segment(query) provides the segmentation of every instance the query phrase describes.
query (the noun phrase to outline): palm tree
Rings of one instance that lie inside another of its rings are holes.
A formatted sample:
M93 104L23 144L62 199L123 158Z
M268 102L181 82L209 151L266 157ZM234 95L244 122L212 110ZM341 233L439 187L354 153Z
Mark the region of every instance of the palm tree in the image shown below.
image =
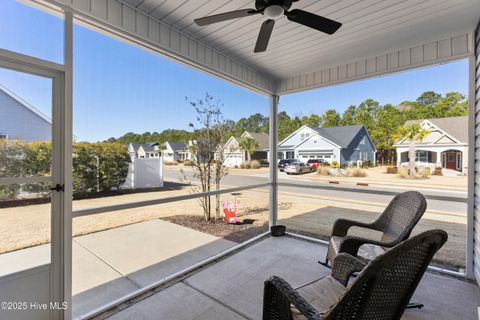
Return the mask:
M244 137L246 138L241 139L240 143L239 144L240 148L246 151L247 153L247 160L250 161L251 159L251 154L258 148L259 144L257 140L252 138Z
M403 126L399 130L399 135L409 141L409 149L408 153L409 163L409 174L412 179L415 175L415 170L416 148L416 143L422 141L430 132L430 131L422 127L418 124L411 124Z

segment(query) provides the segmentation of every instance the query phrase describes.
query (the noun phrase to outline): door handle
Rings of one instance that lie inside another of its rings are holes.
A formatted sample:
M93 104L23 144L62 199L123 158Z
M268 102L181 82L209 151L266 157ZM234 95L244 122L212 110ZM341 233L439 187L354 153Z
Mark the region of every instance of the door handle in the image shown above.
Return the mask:
M51 187L50 189L51 191L55 191L59 192L62 191L63 193L64 189L64 185L56 184L56 186L55 187Z

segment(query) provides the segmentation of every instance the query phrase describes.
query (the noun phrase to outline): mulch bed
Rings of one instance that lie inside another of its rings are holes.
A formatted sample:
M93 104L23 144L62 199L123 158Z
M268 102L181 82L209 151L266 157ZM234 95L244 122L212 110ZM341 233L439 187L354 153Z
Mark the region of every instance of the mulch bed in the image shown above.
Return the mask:
M241 220L236 224L231 224L227 223L222 220L213 221L206 221L202 216L192 215L176 215L160 219L215 236L238 243L241 243L269 230L266 223L251 219L246 218Z

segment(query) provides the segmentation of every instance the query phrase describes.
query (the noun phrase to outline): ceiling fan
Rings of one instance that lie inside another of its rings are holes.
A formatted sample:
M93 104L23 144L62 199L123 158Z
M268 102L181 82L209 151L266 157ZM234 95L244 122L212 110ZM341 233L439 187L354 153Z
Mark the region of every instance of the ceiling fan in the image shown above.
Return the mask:
M268 44L276 19L284 15L291 21L304 25L317 30L331 35L337 31L342 25L341 23L309 12L297 9L289 10L293 2L297 2L299 0L255 0L255 9L243 9L204 17L195 19L194 22L199 26L203 26L220 22L259 14L263 14L268 19L262 25L258 36L254 51L255 53L266 51Z

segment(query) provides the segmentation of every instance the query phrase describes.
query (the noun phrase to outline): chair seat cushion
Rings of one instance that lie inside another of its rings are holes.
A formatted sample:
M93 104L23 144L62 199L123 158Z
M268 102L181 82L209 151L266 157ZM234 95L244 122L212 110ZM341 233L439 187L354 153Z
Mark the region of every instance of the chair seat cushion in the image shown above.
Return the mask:
M373 260L380 255L381 255L387 251L388 250L380 246L369 244L365 244L361 246L360 247L358 251L357 256L367 261L369 261ZM335 252L337 255L339 251L340 244L344 237L340 237L334 236L330 238L330 243L331 247Z
M323 314L327 313L330 308L336 304L346 291L346 288L332 276L327 276L320 279L300 287L296 289L299 294L320 313ZM291 305L292 318L296 320L302 320L306 319L295 306Z

